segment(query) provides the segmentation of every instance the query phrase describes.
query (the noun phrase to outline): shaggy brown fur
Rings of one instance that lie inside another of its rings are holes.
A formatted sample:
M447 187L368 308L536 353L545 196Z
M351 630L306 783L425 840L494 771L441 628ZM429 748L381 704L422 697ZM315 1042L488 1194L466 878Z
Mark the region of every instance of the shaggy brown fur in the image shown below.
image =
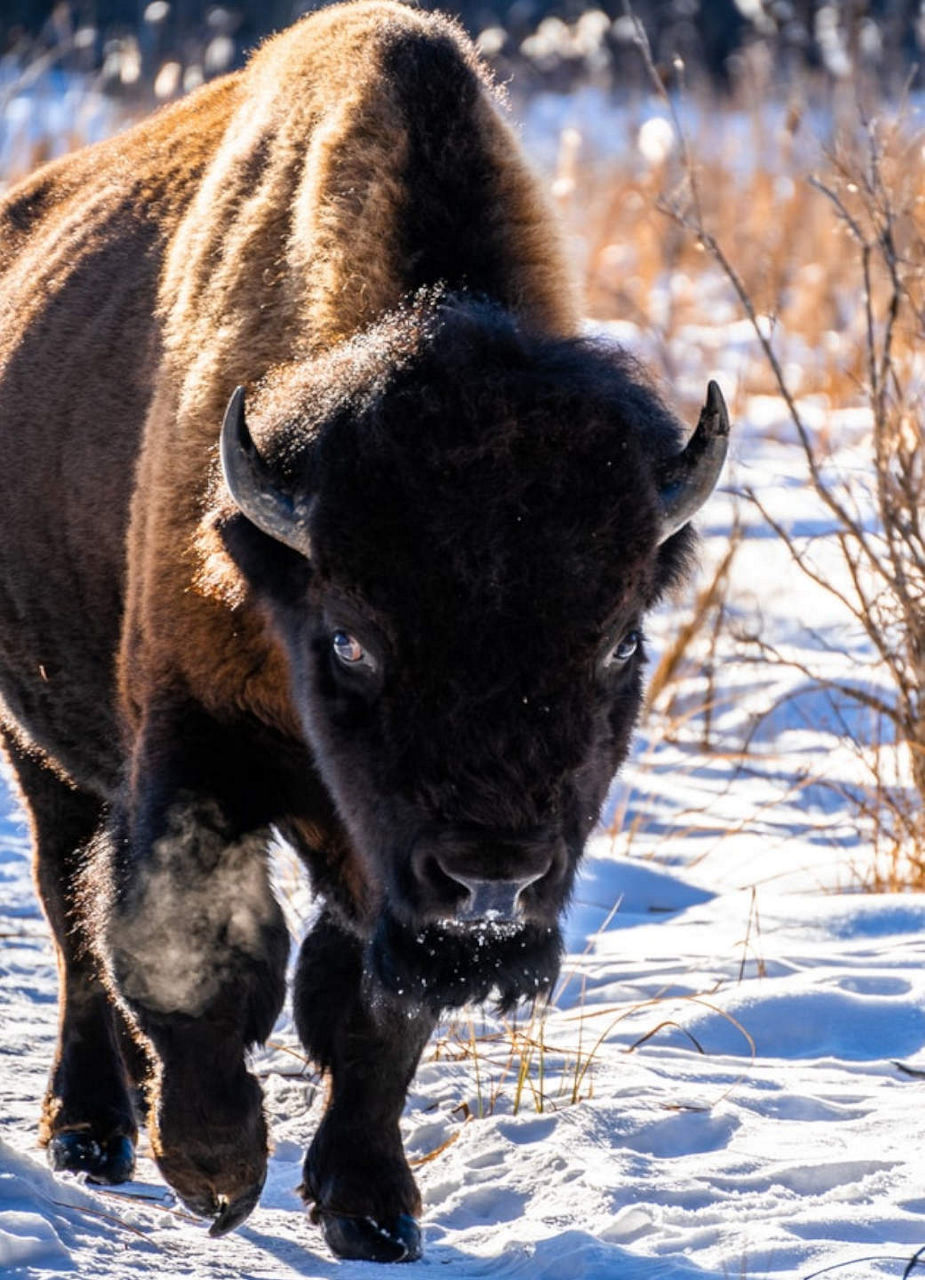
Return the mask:
M147 1086L149 1136L163 1174L193 1210L229 1231L255 1206L265 1173L267 1137L258 1084L245 1068L247 1046L266 1040L283 1000L288 938L266 874L271 828L282 830L303 857L323 907L302 947L293 1005L302 1042L332 1077L331 1101L306 1159L304 1191L337 1254L382 1260L417 1257L419 1196L402 1151L398 1124L408 1083L439 1009L494 994L505 1005L550 988L560 959L557 920L610 778L624 758L641 698L641 616L683 569L688 549L687 455L713 457L726 420L711 392L708 432L681 457L679 427L630 360L578 338L575 295L550 212L470 44L451 21L383 0L367 0L318 12L264 45L244 71L211 84L119 138L46 167L0 203L0 674L3 740L32 817L39 887L62 960L62 1027L41 1127L53 1164L115 1182L131 1175L136 1130L131 1087ZM240 457L263 470L255 509L218 470L219 431L230 392L244 383L258 452L238 419ZM257 513L293 500L302 522L293 540ZM510 927L487 939L478 929L502 915ZM129 1032L154 1060L148 1077Z
M191 561L169 582L149 555L167 544L191 548L201 512L201 495L189 486L189 475L201 475L202 450L214 448L217 426L233 385L254 380L275 364L316 351L350 336L403 299L411 272L398 234L408 199L405 165L412 120L385 63L417 36L445 42L446 57L463 64L474 90L473 112L459 124L472 135L459 140L440 136L431 180L464 161L465 149L490 158L483 200L492 213L491 226L481 229L495 240L507 277L494 283L506 302L532 324L568 334L576 324L573 294L545 202L468 44L448 20L384 2L328 9L265 45L242 77L248 109L232 117L186 216L178 226L166 257L159 303L165 348L140 465L145 527L133 526L127 641L122 650L122 686L130 703L142 671L179 674L209 706L236 703L289 727L287 706L280 703L281 674L270 658L259 672L241 672L241 629L253 654L260 624L248 618L246 605L233 619L201 591L189 589L198 567ZM185 644L176 653L179 617Z
M432 177L461 163L459 145L487 158L483 198L492 215L486 227L506 276L495 284L504 301L534 325L567 334L576 328L575 296L542 192L523 159L496 95L459 29L447 19L379 0L326 9L265 44L244 71L208 85L125 135L45 167L0 204L0 428L21 465L5 469L0 486L8 561L54 574L57 600L81 598L79 633L68 644L68 663L97 665L116 645L110 629L127 601L119 674L123 706L132 723L142 715L151 680L181 679L210 707L241 706L290 726L283 671L242 591L235 615L213 601L195 551L204 498L203 451L214 452L225 403L233 386L255 380L277 363L328 346L399 303L407 288L408 268L398 230L407 199L403 169L412 128L400 85L383 68L417 40L439 41L472 83L472 112L459 124L470 136L437 138ZM74 721L99 726L102 752L118 742L121 720L103 670L95 687L83 682L65 726L50 698L41 698L40 718L16 717L78 782L87 781L83 730L78 754L70 749ZM46 502L51 457L67 485L45 548L21 547L24 511ZM140 501L132 512L128 580L123 546L126 492L121 477L140 444ZM43 653L42 637L31 630L11 660L25 677ZM98 760L92 781L110 790L118 782L117 759ZM35 617L35 591L22 582L22 614ZM102 581L109 595L104 607L84 597ZM42 495L22 491L22 476L41 477ZM84 573L88 528L99 564Z

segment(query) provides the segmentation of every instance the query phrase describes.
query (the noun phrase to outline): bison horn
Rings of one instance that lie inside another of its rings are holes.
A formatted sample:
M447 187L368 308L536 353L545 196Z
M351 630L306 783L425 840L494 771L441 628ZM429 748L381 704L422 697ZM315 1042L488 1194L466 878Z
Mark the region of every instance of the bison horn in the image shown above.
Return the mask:
M226 410L221 431L220 452L221 464L225 482L237 506L248 519L266 534L303 554L308 554L309 544L304 518L292 496L277 487L266 463L261 457L247 427L244 408L244 387L238 386L232 394Z
M720 389L715 381L709 381L706 400L694 432L683 451L669 462L662 471L660 489L661 518L660 545L687 524L711 494L718 480L727 452L730 426L727 409Z

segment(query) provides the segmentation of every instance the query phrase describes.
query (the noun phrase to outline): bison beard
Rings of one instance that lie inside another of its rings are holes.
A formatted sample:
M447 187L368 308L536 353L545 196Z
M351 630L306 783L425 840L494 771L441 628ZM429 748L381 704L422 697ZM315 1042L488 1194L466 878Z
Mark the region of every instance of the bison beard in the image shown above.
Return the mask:
M62 1019L39 1132L53 1165L114 1183L132 1176L140 1092L153 1149L164 1178L217 1235L239 1224L256 1205L266 1172L268 1129L246 1052L268 1036L283 1002L289 941L267 875L270 841L281 832L306 864L320 911L301 947L292 1002L300 1039L331 1080L327 1108L305 1159L303 1195L337 1255L395 1262L420 1256L419 1197L398 1130L408 1084L439 1011L476 999L511 1005L550 991L562 951L558 921L610 779L625 758L642 694L643 616L690 563L690 521L718 480L729 424L715 383L689 441L632 359L580 337L579 311L552 217L472 47L451 21L381 0L322 9L267 43L243 71L213 82L118 138L45 167L0 202L0 431L11 466L0 470L0 736L31 818L38 886L60 958Z
M562 946L559 928L525 924L507 924L489 921L473 926L454 926L453 922L425 925L414 931L387 913L381 918L368 950L368 968L375 981L409 1007L420 1007L434 1014L472 1002L485 1002L494 994L501 1012L510 1012L522 999L547 996L558 975Z

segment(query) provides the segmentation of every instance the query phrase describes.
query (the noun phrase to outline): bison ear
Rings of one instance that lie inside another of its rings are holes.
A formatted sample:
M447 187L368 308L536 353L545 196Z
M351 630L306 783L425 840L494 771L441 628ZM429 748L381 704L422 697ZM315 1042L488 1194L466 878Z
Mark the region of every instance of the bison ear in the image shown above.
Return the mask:
M688 523L709 497L716 485L726 457L730 427L727 409L720 389L715 381L709 381L706 400L693 434L682 452L668 461L661 470L659 492L661 518L660 545Z
M266 463L259 453L247 427L244 408L245 389L239 385L232 394L226 410L221 431L220 454L223 476L233 499L243 514L264 533L306 556L310 549L304 510L292 495L279 488Z

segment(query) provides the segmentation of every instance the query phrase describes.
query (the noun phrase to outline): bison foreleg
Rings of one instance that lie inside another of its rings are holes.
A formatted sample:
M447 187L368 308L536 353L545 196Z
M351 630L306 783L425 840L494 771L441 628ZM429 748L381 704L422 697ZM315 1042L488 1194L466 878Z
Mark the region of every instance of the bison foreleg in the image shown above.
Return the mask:
M93 1181L117 1183L132 1177L137 1130L132 1101L135 1072L141 1065L122 1018L103 985L79 924L78 885L88 846L102 816L102 801L66 783L38 751L25 748L13 733L0 734L31 818L37 884L55 939L60 974L60 1011L58 1044L45 1097L39 1135L54 1169L86 1173Z
M254 815L241 802L251 792L231 773L239 794L226 801L200 786L194 791L174 787L165 798L162 776L146 793L143 776L134 801L112 824L109 849L103 858L108 902L100 929L112 983L154 1050L157 1061L148 1122L152 1146L162 1174L194 1212L213 1219L212 1234L221 1234L241 1222L256 1204L266 1173L267 1137L260 1087L244 1066L247 1047L266 1040L283 1001L288 940L282 916L268 883L266 829L252 829ZM195 741L198 759L214 759L203 740Z
M429 1013L401 1010L384 996L371 998L363 983L363 944L323 914L303 944L296 978L294 1010L300 1036L309 1053L330 1075L328 1107L306 1157L302 1193L312 1207L312 1218L321 1223L328 1244L338 1256L388 1262L412 1260L420 1256L420 1233L415 1219L420 1211L420 1197L403 1151L399 1127L406 1092L435 1020Z

